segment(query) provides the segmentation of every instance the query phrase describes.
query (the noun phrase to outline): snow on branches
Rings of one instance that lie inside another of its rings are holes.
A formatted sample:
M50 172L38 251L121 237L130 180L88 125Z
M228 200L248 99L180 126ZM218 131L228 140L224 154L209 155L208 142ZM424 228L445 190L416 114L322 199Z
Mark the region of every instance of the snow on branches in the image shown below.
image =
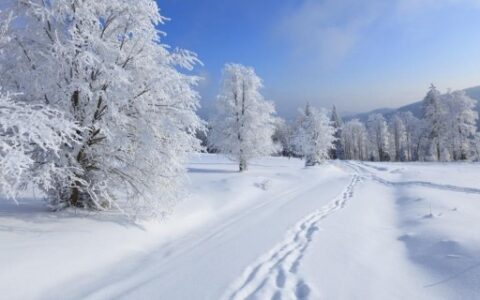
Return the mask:
M59 112L79 127L75 144L65 145L57 151L60 155L49 157L49 162L58 167L73 170L74 175L58 178L53 185L43 186L52 205L59 208L71 206L100 209L116 208L128 212L152 214L168 211L179 194L186 154L200 147L194 133L203 126L195 112L198 106L199 96L194 88L199 78L179 72L181 68L191 69L198 61L196 55L186 50L172 51L160 41L162 34L157 28L165 19L160 15L156 2L152 0L75 1L9 0L3 16L15 14L22 22L10 30L12 38L0 56L0 60L3 76L0 83L5 89L19 94L14 100L34 106L40 105Z
M460 91L448 92L443 95L432 85L423 102L423 117L425 124L425 137L424 141L426 149L426 160L446 161L451 160L464 160L470 158L474 153L475 136L477 131L477 127L478 113L475 111L476 101L467 96L464 91Z
M294 141L295 149L298 155L304 157L306 166L312 166L320 163L329 158L330 150L334 148L335 134L335 129L329 119L325 111L319 111L307 104L304 110L300 110L300 114L297 120Z
M212 128L209 140L210 145L222 153L224 153L239 163L239 170L243 171L247 169L248 161L253 158L272 154L277 149L272 139L275 129L275 110L273 104L265 100L259 91L262 86L261 80L255 73L254 69L237 64L227 64L224 69L221 89L217 99L216 114L211 124Z
M0 190L13 200L21 190L31 183L47 188L53 188L59 178L75 177L73 169L59 167L54 164L53 159L61 159L62 147L73 147L78 139L77 132L81 129L66 118L62 112L40 105L30 105L14 100L15 96L4 92L0 96Z
M369 116L366 125L367 132L365 134L365 125L357 120L350 121L342 126L341 144L345 151L344 159L376 160L385 161L393 160L398 161L412 161L416 160L425 161L480 160L477 129L478 114L475 109L477 102L471 98L463 91L455 91L442 94L432 85L423 101L423 109L421 118L417 118L411 111L399 112L386 118L380 114L373 114Z

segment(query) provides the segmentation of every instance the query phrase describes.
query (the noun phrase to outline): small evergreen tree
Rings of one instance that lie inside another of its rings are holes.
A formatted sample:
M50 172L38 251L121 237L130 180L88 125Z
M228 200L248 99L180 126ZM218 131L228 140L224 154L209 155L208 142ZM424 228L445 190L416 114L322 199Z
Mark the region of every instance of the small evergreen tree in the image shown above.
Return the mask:
M342 118L338 115L335 105L334 105L332 109L331 115L330 119L331 123L335 130L335 135L334 148L330 150L330 158L333 159L343 159L344 157L344 150L341 137L342 135L342 130L343 122Z

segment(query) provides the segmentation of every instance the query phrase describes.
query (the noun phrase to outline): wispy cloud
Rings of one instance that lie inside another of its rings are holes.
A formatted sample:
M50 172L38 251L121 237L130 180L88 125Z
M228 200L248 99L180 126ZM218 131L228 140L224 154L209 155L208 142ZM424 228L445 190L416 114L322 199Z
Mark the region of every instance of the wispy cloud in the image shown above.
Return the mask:
M282 37L286 39L289 44L297 55L307 55L315 60L317 66L327 67L334 67L350 54L368 33L373 26L381 26L384 20L393 19L400 23L408 21L408 17L423 13L430 9L438 9L447 6L468 5L480 8L480 0L394 0L390 1L378 0L367 0L363 1L349 0L303 0L300 4L291 9L280 22L278 26Z
M286 38L292 45L295 51L299 54L314 54L315 58L325 65L334 65L343 59L352 49L357 44L363 33L378 17L385 5L382 1L359 1L349 0L343 1L329 0L323 1L305 0L284 17L279 26L282 36Z
M475 7L480 8L480 0L396 0L396 12L400 14L404 14L415 13L420 11L424 11L426 9L436 9L447 6L464 5L474 6Z

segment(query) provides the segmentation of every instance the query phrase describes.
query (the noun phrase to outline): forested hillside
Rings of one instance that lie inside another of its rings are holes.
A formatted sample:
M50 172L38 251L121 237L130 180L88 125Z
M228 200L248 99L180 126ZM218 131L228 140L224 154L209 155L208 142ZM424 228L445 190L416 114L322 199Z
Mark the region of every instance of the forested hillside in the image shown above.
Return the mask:
M383 115L387 119L391 119L395 113L400 112L408 112L408 111L412 112L415 117L420 118L422 115L422 100L406 105L400 107L395 109L389 108L382 108L373 110L368 112L351 115L345 116L345 120L351 120L356 118L362 121L367 121L369 115L375 113L379 113ZM468 96L475 100L477 100L476 109L477 112L480 113L480 105L478 101L480 101L480 86L476 86L474 87L468 88L464 90ZM480 127L480 123L476 123Z

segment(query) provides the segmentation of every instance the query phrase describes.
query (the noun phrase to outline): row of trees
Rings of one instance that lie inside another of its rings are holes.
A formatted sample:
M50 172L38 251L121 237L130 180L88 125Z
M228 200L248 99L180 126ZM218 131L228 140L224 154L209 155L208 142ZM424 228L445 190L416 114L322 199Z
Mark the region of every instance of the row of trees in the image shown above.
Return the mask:
M337 127L340 134L340 143L339 148L341 153L340 158L349 159L384 161L441 161L478 160L480 156L480 136L477 130L478 114L475 109L476 101L467 96L464 91L449 92L442 94L432 85L423 102L422 118L417 118L410 112L401 112L394 115L388 121L380 114L370 115L366 124L353 120Z
M365 123L355 119L344 123L334 107L328 119L325 111L319 111L307 104L294 121L289 123L274 116L273 104L265 101L259 92L261 82L252 69L237 65L227 65L224 71L222 90L218 98L217 112L210 125L211 129L208 138L210 150L225 153L238 161L240 171L245 170L249 159L258 156L274 153L286 156L299 156L304 158L307 166L315 165L328 158L333 159L384 161L434 161L475 160L480 158L480 135L477 131L478 114L475 110L476 101L467 96L464 91L449 92L442 94L432 85L423 102L423 116L417 119L411 112L400 112L394 115L388 120L381 114L371 114Z

